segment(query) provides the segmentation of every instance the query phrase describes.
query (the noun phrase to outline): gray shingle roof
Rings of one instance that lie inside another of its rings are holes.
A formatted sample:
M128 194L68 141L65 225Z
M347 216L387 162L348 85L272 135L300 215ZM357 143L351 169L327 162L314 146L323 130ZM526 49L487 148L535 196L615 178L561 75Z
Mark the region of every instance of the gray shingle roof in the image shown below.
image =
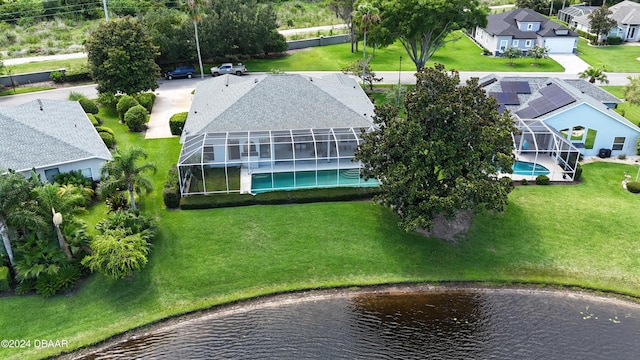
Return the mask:
M372 126L373 105L365 93L355 81L344 75L332 75L326 78L313 78L295 74L271 74L239 77L227 75L211 79L198 84L185 126L183 136L209 132L271 130L342 127L367 127Z
M609 16L621 24L628 24L632 25L636 24L640 24L640 4L632 1L626 0L610 7L609 10L612 11L612 15Z
M563 80L558 78L546 77L521 77L517 76L507 77L499 77L492 73L481 80L487 80L494 77L498 80L484 87L486 93L502 91L501 82L506 81L524 81L528 82L531 90L531 94L517 94L520 101L520 105L506 105L505 108L510 110L513 115L518 111L527 107L530 101L541 97L539 90L551 84L554 84L560 87L577 100L537 118L543 120L547 119L560 112L584 103L586 103L599 110L608 114L611 119L622 123L639 132L640 130L632 123L625 118L614 111L609 109L603 102L613 102L611 98L602 94L601 92L606 92L595 85L583 80ZM619 100L609 94L613 99ZM597 96L590 96L594 94Z
M21 171L94 158L108 160L112 158L109 151L77 101L44 100L31 101L21 105L12 107L0 107L0 169L10 169Z
M568 29L568 28L552 21L538 13L530 9L522 8L488 16L488 22L485 31L492 35L501 36L511 36L515 39L535 39L539 35L546 37L556 37L555 29ZM539 22L541 23L539 32L527 31L521 31L518 27L516 21L525 22ZM575 37L579 36L574 31L569 31L567 35L560 35L564 37Z

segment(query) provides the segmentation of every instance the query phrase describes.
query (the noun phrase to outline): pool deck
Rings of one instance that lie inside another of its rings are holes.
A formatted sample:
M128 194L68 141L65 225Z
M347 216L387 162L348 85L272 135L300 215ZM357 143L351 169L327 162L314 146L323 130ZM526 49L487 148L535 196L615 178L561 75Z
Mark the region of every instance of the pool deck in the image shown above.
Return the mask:
M571 181L570 177L562 178L565 173L562 167L561 167L555 163L554 158L545 154L539 154L536 160L535 154L520 154L516 157L518 161L524 161L534 163L534 162L547 168L551 172L547 175L551 181ZM526 175L508 174L504 175L508 177L515 181L520 181L525 178L528 181L535 181L537 175Z

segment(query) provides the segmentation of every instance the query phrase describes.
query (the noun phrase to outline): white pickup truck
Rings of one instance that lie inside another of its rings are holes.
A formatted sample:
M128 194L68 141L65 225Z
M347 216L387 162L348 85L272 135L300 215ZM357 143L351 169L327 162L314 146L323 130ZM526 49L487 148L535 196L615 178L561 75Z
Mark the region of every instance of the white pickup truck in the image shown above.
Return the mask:
M241 63L237 63L237 65L233 65L232 63L224 63L219 66L211 68L211 73L213 77L225 74L234 74L239 76L244 74L247 70L245 66Z

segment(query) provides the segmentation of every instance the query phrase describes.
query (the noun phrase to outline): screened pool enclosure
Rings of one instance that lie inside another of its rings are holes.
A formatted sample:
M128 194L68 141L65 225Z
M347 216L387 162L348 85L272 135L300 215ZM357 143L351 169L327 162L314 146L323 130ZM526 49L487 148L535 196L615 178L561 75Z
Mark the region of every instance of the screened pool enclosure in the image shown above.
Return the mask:
M527 179L532 181L539 175L543 174L547 176L553 181L573 181L580 154L579 150L563 135L540 120L523 120L516 116L513 117L517 131L512 134L516 160L513 174L508 175L515 180Z
M181 152L178 165L181 194L186 195L221 193L257 193L266 191L308 188L353 186L358 187L379 185L375 179L364 181L360 176L361 163L353 160L357 147L362 142L361 131L373 131L372 127L367 129L355 128L339 128L224 132L204 133L186 137Z

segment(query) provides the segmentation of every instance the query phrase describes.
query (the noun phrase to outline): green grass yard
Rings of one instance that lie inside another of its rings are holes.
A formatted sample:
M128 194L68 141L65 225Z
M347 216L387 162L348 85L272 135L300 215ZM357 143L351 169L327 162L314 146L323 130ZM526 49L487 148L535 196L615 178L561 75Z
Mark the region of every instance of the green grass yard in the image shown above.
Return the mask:
M640 47L636 46L628 45L600 46L590 46L587 40L580 38L578 42L578 51L579 57L592 66L596 67L600 67L604 66L606 72L625 72L636 73L640 72L640 62L638 59L640 56Z
M639 125L640 123L640 106L636 105L626 102L617 105L615 111L622 115L634 124ZM615 96L619 98L624 98L624 86L600 86Z
M478 281L497 283L537 283L586 287L640 297L640 250L636 242L640 226L630 215L640 211L640 197L624 191L620 185L624 172L635 173L638 166L606 163L584 165L584 182L578 185L518 186L510 196L505 214L479 214L465 239L453 243L405 233L398 229L394 215L387 209L369 202L351 202L277 206L257 206L193 211L165 210L162 205L161 186L168 170L178 157L178 138L143 140L141 134L132 134L109 113L101 112L100 117L114 130L120 146L141 144L159 168L152 177L157 191L142 199L143 209L159 218L159 233L154 242L149 264L142 272L129 279L114 281L97 274L90 276L75 293L48 298L27 296L0 298L0 327L5 338L16 339L56 338L69 340L70 350L101 341L111 336L169 316L269 293L302 289L404 282ZM56 354L58 349L0 349L0 358L15 359L40 358ZM105 206L91 208L85 219L92 224L104 216Z

